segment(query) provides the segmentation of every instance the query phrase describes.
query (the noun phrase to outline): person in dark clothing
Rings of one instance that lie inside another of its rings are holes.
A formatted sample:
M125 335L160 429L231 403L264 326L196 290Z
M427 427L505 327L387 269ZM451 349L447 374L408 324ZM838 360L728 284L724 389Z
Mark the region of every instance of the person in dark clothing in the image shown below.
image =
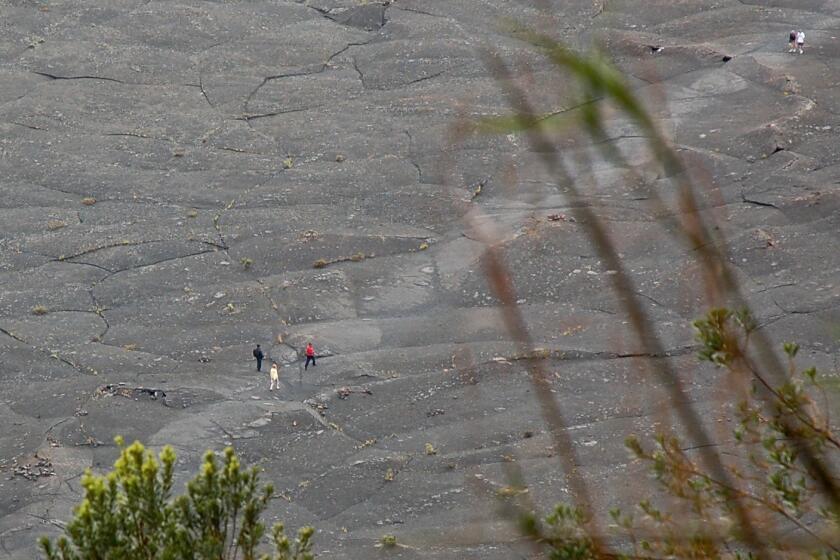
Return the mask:
M316 365L315 357L316 357L314 348L311 342L307 344L305 352L306 352L306 361L304 369L307 370L310 360L314 368Z
M256 366L257 372L261 371L261 367L262 361L264 357L264 354L259 344L258 343L253 351L253 355L256 360L257 365Z

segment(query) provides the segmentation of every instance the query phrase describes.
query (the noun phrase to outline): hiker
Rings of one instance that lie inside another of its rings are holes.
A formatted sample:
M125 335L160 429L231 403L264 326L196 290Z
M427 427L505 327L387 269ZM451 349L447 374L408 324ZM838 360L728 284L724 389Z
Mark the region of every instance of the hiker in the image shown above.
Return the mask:
M796 45L797 33L795 30L791 30L791 31L789 35L789 53L794 53L796 49Z
M796 36L796 43L798 47L799 53L800 54L804 54L805 35L804 31L799 31Z
M264 354L259 344L258 343L253 351L253 355L256 360L256 369L259 373L261 371L261 367L262 361L264 357Z
M273 362L270 371L270 391L273 391L276 387L279 391L279 374L277 362Z
M316 365L315 357L315 351L313 346L311 342L308 342L306 348L306 361L304 369L307 369L311 360L313 367L317 366Z

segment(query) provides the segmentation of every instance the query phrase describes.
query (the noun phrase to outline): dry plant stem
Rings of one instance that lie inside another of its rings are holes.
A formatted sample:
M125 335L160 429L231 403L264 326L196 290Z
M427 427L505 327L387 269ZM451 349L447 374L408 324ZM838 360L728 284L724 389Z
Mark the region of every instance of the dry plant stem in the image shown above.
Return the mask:
M617 162L619 166L628 170L630 176L637 184L645 186L645 191L652 203L655 216L662 220L664 228L669 232L676 232L678 236L689 229L683 225L678 217L663 201L656 189L646 187L647 183L627 160L617 147L610 141L597 107L593 105L590 109L593 113L593 117L585 120L587 130L592 137L605 159ZM717 277L708 267L698 263L703 278L707 305L714 307L722 306L721 297L721 288ZM735 394L746 396L749 390L747 379L750 375L739 371L740 375L725 376L730 395ZM718 435L723 437L724 426L720 425ZM722 392L721 400L718 404L722 405L725 398ZM687 245L691 247L691 238L690 234ZM664 106L664 98L657 100ZM594 94L590 92L587 97L594 98Z
M530 498L530 494L524 494L516 497L520 503L504 502L503 504L505 516L510 519L523 519L530 514L534 521L534 532L541 537L544 535L543 522L534 514L538 509ZM515 463L503 463L502 468L511 486L518 488L525 488L526 486L524 475L520 466ZM546 539L542 538L528 538L529 544L534 551L539 554L545 554Z
M575 166L576 175L580 181L585 181L584 189L589 188L592 193L597 185L591 173L586 171L592 169L591 160L583 150L576 150L576 157ZM656 407L654 414L654 418L664 426L673 424L668 415L673 407ZM637 369L640 374L644 375L644 365L640 363ZM635 288L631 288L634 294L639 294L635 290ZM657 354L654 356L664 357L664 354Z
M575 469L578 461L571 441L564 431L560 436L560 443L556 435L552 433L556 453L564 459L564 468L570 481L569 485L577 503L589 504L589 497L584 498L582 503L578 488L582 488L585 495L586 489ZM503 263L497 260L492 264L485 263L485 271L498 298L504 304L513 305L514 313L519 313L510 279L510 275ZM540 391L540 387L547 387L547 375L540 362L536 367L540 369L535 377L533 368L530 373L538 396L547 395L550 401L540 405L550 409L542 413L544 417L559 418L559 422L550 425L567 426L558 406L547 390ZM539 535L543 535L542 524L535 514L537 507L526 495L517 498L525 504L503 503L502 516L508 519L521 519L525 516L534 516L535 530ZM521 314L511 322L509 316L504 316L506 326L516 340L521 354L531 356L535 349ZM453 357L453 365L457 370L462 383L466 385L477 385L474 377L477 373L474 357L468 346L463 353L456 353ZM508 484L514 487L527 487L521 467L515 463L505 463L503 466ZM463 125L453 127L452 144L462 141L465 133L469 128L466 120L462 114L458 121ZM529 537L528 541L534 552L541 555L545 553L546 539ZM482 239L488 248L487 253L493 252L493 258L498 258L491 240L482 235ZM508 185L512 191L516 188L515 176L510 176ZM481 232L475 221L471 221L468 214L466 220L477 231ZM614 556L597 548L600 552L599 556L609 558ZM493 489L486 482L476 480L492 493ZM542 380L541 385L536 382L537 377ZM521 334L525 334L525 340L520 340ZM499 285L492 281L499 280ZM500 268L495 264L502 264ZM533 359L528 362L534 363Z
M617 73L597 73L584 61L547 36L529 34L531 43L545 50L549 58L561 67L571 69L587 81L586 88L592 94L609 94L618 107L634 119L648 138L653 153L664 166L667 176L672 177L679 190L684 221L675 232L688 241L689 248L698 251L704 265L714 274L737 307L747 307L739 285L730 268L726 264L725 245L721 236L714 236L699 214L699 206L694 195L694 186L682 161L672 149L651 118L627 89L623 86ZM764 367L769 371L775 382L780 383L787 379L785 371L769 341L763 334L757 332L759 353L764 359ZM526 102L529 112L519 112L518 116L526 124L536 121ZM541 145L551 147L550 143L539 131L531 130L530 138L539 137ZM547 159L557 159L551 154L547 154Z
M596 524L595 517L590 511L592 501L587 488L580 475L578 468L579 463L574 444L567 431L567 424L551 390L550 381L542 359L534 358L527 361L530 377L543 415L551 433L556 453L560 457L574 502L587 516L590 524ZM496 298L500 301L503 319L508 331L515 340L519 352L526 355L533 355L535 348L529 331L516 299L510 275L496 247L485 238L486 250L484 256L485 271ZM601 541L600 533L594 525L590 534L597 556L603 556L607 549Z
M520 505L509 502L503 504L503 516L509 519L518 519L524 516L533 515L536 508L531 501L526 500L525 505ZM608 551L599 551L598 557L604 560L661 560L661 558L637 553L632 554L616 553ZM485 480L473 479L468 482L486 494L495 494L496 490L490 483ZM528 539L530 548L538 555L545 554L546 539ZM543 556L529 556L526 558L537 558ZM652 534L648 536L652 539L655 534ZM643 535L645 538L649 535ZM444 536L444 542L447 540Z
M478 373L475 358L469 346L465 345L452 356L452 364L458 373L459 380L462 385L466 387L465 394L475 402L480 402L480 393L477 378ZM480 532L477 526L470 524L464 531L468 533L474 532L475 541L479 542ZM470 429L472 439L477 442L479 440L477 428Z
M815 433L818 434L834 447L840 450L840 442L829 429L818 426L816 420L810 417L807 413L803 413L789 406L783 404L782 406L800 422ZM776 397L777 401L781 403L785 402L783 398L776 389L771 386L763 377L748 357L740 355L739 360L744 366L753 375L766 390ZM791 440L795 444L797 440Z
M714 239L709 228L700 216L698 204L694 196L694 188L684 165L669 146L653 122L646 118L639 107L625 105L625 109L636 117L637 121L649 136L652 147L660 161L664 161L669 174L677 177L675 181L680 191L682 220L677 220L658 195L654 189L647 189L651 199L669 223L674 226L672 231L678 234L692 250L696 250L700 256L707 294L712 302L719 301L722 292L727 294L737 308L748 308L739 284L727 263L728 259L724 242ZM816 478L822 490L830 499L835 509L840 510L840 489L823 463L805 446L795 443L805 463ZM751 334L756 339L757 353L762 359L764 370L770 373L774 383L780 384L790 378L778 358L768 338L758 330ZM769 407L772 397L778 396L767 381L759 374L755 367L749 368L764 390L760 395L763 406ZM606 134L596 121L592 121L590 132L598 138L606 138ZM607 142L599 144L608 156L619 156L619 162L624 158Z
M697 249L706 270L715 271L715 278L721 280L724 290L737 308L749 308L739 284L727 263L728 259L724 244L720 239L716 240L700 215L691 180L683 163L670 147L653 122L632 98L619 99L620 104L633 116L650 137L653 150L663 163L670 176L674 177L680 192L682 209L684 213L684 227L682 231L686 233L693 248ZM830 500L834 509L840 512L840 488L829 472L824 463L811 452L806 446L797 441L795 445L805 464L817 479L822 491ZM756 353L760 358L762 368L771 378L772 384L779 385L789 380L789 376L774 350L769 338L760 331L756 331L751 335L755 339ZM770 394L760 393L765 406L769 406ZM782 422L789 428L788 420L783 417Z
M665 445L662 450L674 461L674 464L679 464L684 474L696 476L701 478L713 484L728 493L754 502L762 506L768 510L779 514L822 545L830 548L836 552L840 552L838 548L815 533L806 525L798 519L787 512L780 506L759 496L715 479L695 468L690 461L682 456L676 457L672 451Z
M586 231L591 241L608 268L617 272L613 277L616 291L647 353L657 356L664 356L664 348L656 335L651 321L643 310L635 290L601 222L587 206L573 208L577 220ZM665 360L652 360L652 370L657 374L685 428L697 444L708 443L709 439L699 416L688 401L677 371ZM534 111L523 92L516 87L506 66L500 58L490 53L485 53L486 63L502 88L516 114L527 122L533 120ZM541 157L549 172L557 176L558 182L567 186L574 197L580 196L578 191L559 159L554 146L539 128L527 127L526 135L533 148ZM739 500L734 500L735 513L744 533L746 544L755 551L758 558L768 558L766 548L757 534L749 514ZM711 447L701 447L699 450L704 462L716 478L729 484L729 477L719 456ZM553 425L552 418L546 417L548 424ZM675 405L684 402L684 407Z

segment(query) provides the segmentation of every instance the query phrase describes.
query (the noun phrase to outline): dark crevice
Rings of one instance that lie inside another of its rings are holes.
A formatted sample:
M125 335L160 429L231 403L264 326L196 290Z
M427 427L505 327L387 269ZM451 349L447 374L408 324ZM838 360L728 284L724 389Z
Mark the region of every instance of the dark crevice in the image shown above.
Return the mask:
M144 139L148 139L157 141L170 143L174 143L174 141L170 139L161 138L149 136L137 133L123 132L117 133L104 133L103 136L114 137L128 137Z
M56 257L56 260L61 261L68 261L72 259L91 254L98 251L111 248L136 246L145 244L162 242L167 240L155 239L157 240L151 240L135 242L119 242L106 245L83 251L73 255Z
M221 151L225 151L240 154L244 154L262 156L267 155L261 153L244 150L238 148L222 146L214 146L213 149Z
M266 113L246 115L241 117L234 118L234 120L247 121L293 113L303 112L318 109L324 105L321 104L310 107L305 107L301 108L289 109Z
M410 132L407 129L402 132L407 136L409 141L408 150L408 154L407 159L412 166L416 169L418 177L418 183L423 183L423 175L421 167L414 160L412 156L412 149L414 140Z
M794 282L787 282L778 285L765 287L759 290L756 290L751 293L758 294L763 293L774 290L779 288L786 287L796 286L798 284Z
M113 78L87 75L73 76L60 76L40 71L33 70L32 73L49 78L53 80L84 80L86 79L108 81L122 84L127 83Z
M105 313L109 309L101 306L93 291L95 285L88 289L88 293L94 307L94 313L102 319L105 324L105 328L98 336L98 340L103 340L107 334L110 328L110 324L105 315Z
M401 85L401 87L405 87L425 81L433 79L438 77L444 74L447 70L442 70L427 76L425 76L415 79Z
M589 99L572 106L554 111L549 113L540 115L534 119L534 124L538 124L551 118L571 111L585 107L588 105L602 101L604 97L597 97Z
M503 358L510 362L537 360L551 360L580 362L618 360L638 358L659 359L684 356L697 351L700 347L696 345L691 345L665 350L661 353L639 352L614 352L604 351L596 352L577 350L554 350L546 355L522 355L510 356ZM496 363L496 361L488 361L481 365Z
M365 81L364 76L358 65L357 61L355 57L353 57L352 60L352 66L358 75L363 88L368 89L366 84Z
M269 76L265 77L259 85L253 90L249 94L246 98L243 107L244 112L247 113L249 103L261 88L271 81L292 77L306 76L323 73L326 69L330 67L333 60L354 46L363 46L368 44L372 41L366 41L359 43L349 43L343 48L329 56L326 61L315 70L304 70Z
M216 243L208 241L202 241L197 241L202 244L208 245L217 249L218 250L225 251L230 250L228 246L224 244Z
M443 19L453 19L449 17L444 15L443 15L425 11L419 9L409 8L401 6L391 5L389 9L402 11L404 12L413 13L430 17L438 18Z
M235 204L235 198L223 208L216 213L213 218L213 226L219 239L219 246L224 247L222 250L228 258L230 260L229 246L226 241L222 231L220 222L224 212L231 209ZM277 172L271 175L275 176ZM267 181L271 180L270 177Z
M207 103L211 108L215 109L214 105L209 98L209 97L203 85L203 80L201 75L199 72L199 82L198 86L202 94Z
M0 327L0 333L2 333L11 338L21 343L29 345L27 341L19 337L15 334L12 332Z
M761 207L767 207L775 209L781 211L779 207L771 203L763 202L749 198L742 192L741 194L742 202L748 204Z
M328 67L331 63L333 59L339 56L349 50L350 48L358 46L364 46L369 44L373 41L372 39L364 42L356 43L349 43L343 48L338 51L329 57L326 62L323 66L324 69Z
M33 125L29 125L12 121L10 121L9 124L19 126L33 130L40 131L48 131L49 129L38 127Z
M606 138L596 141L591 145L597 145L609 143L627 139L648 139L651 137L644 135L637 135L627 134L625 135L621 135L614 137Z
M640 76L637 74L633 73L629 73L627 74L638 80L646 84L647 85L651 85L659 83L659 82L653 79Z
M38 186L45 189L76 197L81 197L85 195L82 193L66 190L61 189L57 187L51 186L46 185L42 183L32 183Z
M265 86L268 82L285 78L311 75L323 72L326 68L329 61L321 66L318 70L313 71L309 70L292 72L265 77L262 81L246 98L243 107L244 111L247 113L249 104L251 100L263 86Z
M108 273L108 275L114 274L116 271L107 268L97 264L80 261L57 260L52 262L61 262L71 264L75 264L89 266L94 267Z
M22 250L23 253L46 258L50 260L34 268L39 268L48 264L59 263L77 265L90 266L101 270L107 273L106 277L114 273L114 272L102 266L81 261L62 260L51 255L29 250Z
M54 359L63 363L69 366L80 373L93 375L97 375L97 372L92 368L75 362L58 354L58 352L38 347L4 328L0 327L0 332L17 341L29 347L34 351L51 359Z
M142 264L120 269L114 272L114 275L120 273L132 270L136 270L172 261L187 258L193 257L209 253L218 252L220 249L209 249L184 255L180 255L172 257L168 257L157 261Z

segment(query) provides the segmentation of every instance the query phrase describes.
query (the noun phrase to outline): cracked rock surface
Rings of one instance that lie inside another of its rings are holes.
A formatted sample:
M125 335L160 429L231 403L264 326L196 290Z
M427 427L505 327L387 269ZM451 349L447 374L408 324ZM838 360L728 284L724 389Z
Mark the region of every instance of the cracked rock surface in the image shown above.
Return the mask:
M194 474L204 451L232 445L282 493L268 516L289 526L316 525L318 550L327 558L371 558L382 533L397 534L400 558L509 558L520 551L513 531L494 514L494 491L506 485L504 462L518 458L537 502L547 507L568 493L528 379L527 358L517 352L482 273L482 246L463 217L497 229L524 316L546 362L597 509L632 503L646 492L621 443L629 433L649 435L668 418L665 397L643 373L654 360L671 360L681 373L693 405L726 445L732 413L721 405L721 372L697 365L690 322L704 311L692 253L671 237L644 192L615 161L592 163L599 186L574 197L545 170L522 136L475 136L455 145L451 128L457 118L507 114L509 107L478 51L493 48L522 73L541 111L574 112L569 83L524 43L499 31L513 17L577 44L599 43L624 72L692 168L707 178L700 202L730 243L732 264L762 327L777 341L798 339L804 360L836 372L840 315L838 96L840 8L832 1L665 0L553 1L558 18L547 18L527 0L268 1L0 0L0 444L0 557L33 559L37 536L57 533L80 498L79 478L85 468L108 469L115 458L114 435L177 449L179 481ZM665 346L665 356L645 355L611 287L611 277L571 213L586 204L606 223ZM650 172L644 138L617 115L609 121L610 142L669 203L675 197L667 179ZM250 352L257 342L281 365L281 391L269 393L267 369L257 374ZM810 48L802 57L786 53L787 31L804 28ZM318 366L304 371L301 358L307 340L319 350ZM578 137L564 147L572 154L590 142Z

